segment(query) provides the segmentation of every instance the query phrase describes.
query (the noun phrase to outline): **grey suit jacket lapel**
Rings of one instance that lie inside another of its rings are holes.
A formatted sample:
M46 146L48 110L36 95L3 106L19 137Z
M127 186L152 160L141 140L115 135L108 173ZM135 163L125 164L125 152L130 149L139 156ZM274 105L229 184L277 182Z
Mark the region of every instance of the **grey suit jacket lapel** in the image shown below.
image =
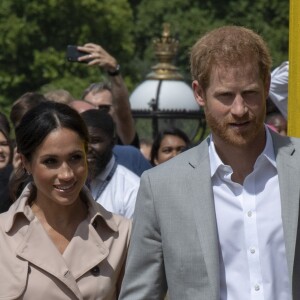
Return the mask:
M299 197L300 191L299 187L300 177L300 160L299 153L297 153L294 145L289 138L284 138L274 134L272 134L278 172L279 181L281 197L282 218L284 233L288 266L291 281L292 283L292 278L294 262L298 223L299 207Z
M219 249L217 227L214 202L212 188L210 172L210 167L208 151L208 139L207 139L194 149L193 155L190 156L189 164L194 170L191 177L187 179L191 181L191 191L187 191L188 195L192 195L192 200L195 222L197 229L201 247L204 254L204 258L206 265L208 276L211 283L213 298L211 299L219 299L220 289L219 291L220 283L219 274L220 270L219 265Z

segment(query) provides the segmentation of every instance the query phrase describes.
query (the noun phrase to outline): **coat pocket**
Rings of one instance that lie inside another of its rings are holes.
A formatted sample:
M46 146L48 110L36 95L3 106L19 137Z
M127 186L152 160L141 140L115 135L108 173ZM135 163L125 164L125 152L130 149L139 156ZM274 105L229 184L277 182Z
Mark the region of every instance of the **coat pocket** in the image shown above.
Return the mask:
M17 299L22 296L26 288L28 275L29 271L29 266L28 261L21 260L17 258L13 261L11 260L5 261L5 257L0 258L0 300L6 300Z

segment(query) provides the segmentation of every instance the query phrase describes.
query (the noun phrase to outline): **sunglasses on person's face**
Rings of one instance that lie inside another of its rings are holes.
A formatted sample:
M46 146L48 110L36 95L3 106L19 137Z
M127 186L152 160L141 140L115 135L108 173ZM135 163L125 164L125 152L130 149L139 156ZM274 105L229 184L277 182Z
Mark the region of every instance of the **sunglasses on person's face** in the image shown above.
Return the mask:
M113 105L98 105L98 109L101 111L109 112L112 106Z

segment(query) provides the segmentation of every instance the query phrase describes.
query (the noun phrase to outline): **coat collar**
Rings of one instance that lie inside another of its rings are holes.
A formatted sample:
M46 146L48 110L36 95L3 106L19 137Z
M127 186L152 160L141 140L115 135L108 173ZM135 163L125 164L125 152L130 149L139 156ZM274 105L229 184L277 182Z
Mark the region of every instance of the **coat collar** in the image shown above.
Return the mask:
M6 215L5 228L5 232L8 233L12 228L15 222L17 217L19 214L24 215L30 223L35 217L29 205L28 204L28 200L31 193L34 187L34 183L29 183L24 189L21 195L16 201L10 208ZM89 209L88 218L90 224L92 224L99 219L101 219L103 223L113 231L118 232L118 227L116 223L113 218L113 214L104 209L101 205L97 204L90 194L90 192L86 186L84 186L81 192L81 196L87 201Z
M108 235L118 237L118 226L114 218L113 214L107 211L100 205L94 201L86 187L83 187L81 195L87 202L89 209L88 216L84 221L80 223L72 239L62 255L60 254L41 224L33 213L28 203L28 199L33 188L33 183L27 185L19 199L14 203L6 214L5 227L6 232L15 230L14 237L17 243L16 251L16 255L57 278L62 282L76 295L78 299L82 299L76 280L88 272L108 257L109 253L109 241L106 240Z
M28 221L29 222L31 222L34 218L35 217L29 205L28 204L28 200L33 188L33 184L29 183L24 189L22 193L18 199L11 205L8 211L5 215L6 220L5 223L5 232L8 233L12 228L15 222L18 215L24 215Z
M105 209L105 208L97 203L93 198L89 190L85 185L82 190L82 196L86 198L89 206L89 210L88 219L90 224L94 224L96 222L101 219L106 225L108 227L114 232L118 232L118 227L115 221L114 222L113 214Z

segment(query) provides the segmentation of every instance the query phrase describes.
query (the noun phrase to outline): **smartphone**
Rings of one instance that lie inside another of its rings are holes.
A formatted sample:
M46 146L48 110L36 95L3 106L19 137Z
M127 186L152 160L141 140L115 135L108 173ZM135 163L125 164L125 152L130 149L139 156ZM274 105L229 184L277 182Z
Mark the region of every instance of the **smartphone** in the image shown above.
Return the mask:
M88 53L81 51L79 51L75 45L69 45L68 44L67 49L66 57L69 62L74 62L87 63L91 60L79 61L78 62L78 58L82 56L88 55Z

